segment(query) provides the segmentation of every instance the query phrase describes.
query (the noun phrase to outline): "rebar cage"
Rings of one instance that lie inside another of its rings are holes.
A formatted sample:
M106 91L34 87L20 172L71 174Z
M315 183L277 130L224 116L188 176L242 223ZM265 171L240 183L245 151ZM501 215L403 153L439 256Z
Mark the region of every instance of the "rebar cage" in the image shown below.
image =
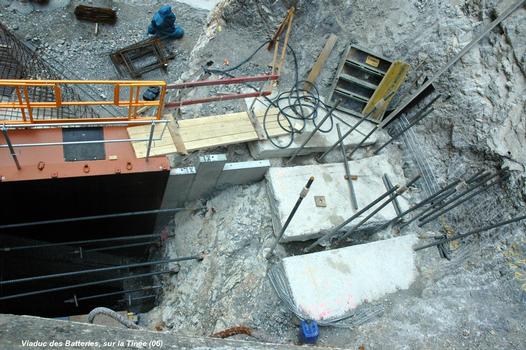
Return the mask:
M39 57L35 49L18 38L0 23L0 119L4 123L18 123L83 122L107 120L140 119L160 119L164 100L166 82L162 81L149 82L145 81L100 81L68 80L55 68ZM155 101L141 101L142 94L149 86L160 86L161 90L160 98ZM147 106L149 116L143 117L138 114L138 110ZM104 90L104 94L93 92Z

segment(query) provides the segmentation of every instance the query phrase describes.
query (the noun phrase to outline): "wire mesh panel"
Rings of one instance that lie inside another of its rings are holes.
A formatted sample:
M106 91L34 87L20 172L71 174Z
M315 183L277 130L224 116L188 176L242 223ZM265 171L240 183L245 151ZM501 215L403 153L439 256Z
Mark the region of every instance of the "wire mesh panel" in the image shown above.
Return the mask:
M410 128L401 137L409 153L414 164L419 171L422 177L422 183L427 196L429 196L440 190L436 177L432 171L428 161L427 162L428 157L424 150L419 145L415 134L412 128ZM410 125L410 122L404 114L395 121L390 124L388 132L391 135L397 134Z

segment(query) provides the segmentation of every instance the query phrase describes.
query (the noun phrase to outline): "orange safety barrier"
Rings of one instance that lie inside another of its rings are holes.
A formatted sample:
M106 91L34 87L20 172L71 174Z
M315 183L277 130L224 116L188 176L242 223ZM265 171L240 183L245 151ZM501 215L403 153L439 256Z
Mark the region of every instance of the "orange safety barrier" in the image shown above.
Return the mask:
M165 81L117 81L95 80L0 80L0 89L13 88L15 101L0 102L0 124L30 124L68 122L83 123L109 121L123 121L130 120L139 121L160 120L162 116L167 85ZM37 118L32 111L37 108L56 109L67 107L99 106L108 105L128 109L122 116L96 118L92 117L62 118ZM97 101L71 101L63 99L63 85L113 85L113 99ZM30 88L49 88L53 93L54 101L32 101L30 97ZM153 101L140 100L140 89L154 86L160 87L160 94L158 99ZM156 107L155 116L141 116L137 111L143 107ZM7 118L7 115L3 115L6 110L20 110L20 117L12 118ZM129 88L129 99L125 100L121 99L121 88Z

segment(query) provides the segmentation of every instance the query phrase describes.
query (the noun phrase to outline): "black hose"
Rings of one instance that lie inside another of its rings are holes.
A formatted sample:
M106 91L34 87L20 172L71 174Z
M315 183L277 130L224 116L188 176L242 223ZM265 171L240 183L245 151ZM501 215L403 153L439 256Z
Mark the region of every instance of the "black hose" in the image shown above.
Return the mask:
M267 109L265 110L263 118L263 129L268 140L277 148L282 149L286 149L293 143L295 134L300 133L304 130L309 120L316 126L316 119L320 110L328 111L331 107L320 100L319 92L317 88L313 83L299 79L299 70L296 53L288 43L287 48L292 55L294 63L294 84L290 90L282 92L272 99L266 96L262 96L268 103ZM269 112L271 108L275 108L279 111L276 116L276 121L280 128L290 135L289 141L284 145L278 144L269 134L268 128L269 118ZM235 76L229 73L235 70L246 64L266 45L271 41L266 41L257 48L253 53L236 65L225 69L213 69L203 66L205 73L223 75L233 78ZM325 129L320 128L319 131L323 133L328 133L333 129L334 125L333 115L330 116L330 126ZM243 83L250 88L259 91L256 87L249 83ZM308 90L304 88L305 84L309 84L312 88ZM286 100L286 106L282 107L281 102ZM298 121L301 124L297 126Z

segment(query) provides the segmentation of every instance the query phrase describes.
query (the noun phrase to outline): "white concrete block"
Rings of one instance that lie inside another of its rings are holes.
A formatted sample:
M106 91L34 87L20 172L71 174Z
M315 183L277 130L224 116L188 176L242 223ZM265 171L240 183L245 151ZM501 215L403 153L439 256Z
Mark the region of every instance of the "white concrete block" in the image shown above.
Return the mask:
M315 320L320 320L332 317L341 316L350 312L362 303L375 301L390 293L409 288L417 275L413 246L418 240L416 235L407 235L401 237L327 251L285 258L282 263L292 292L295 303L303 312Z
M281 228L298 198L299 193L310 176L314 176L315 180L307 197L305 198L284 234L283 241L303 241L319 237L322 231L328 231L341 223L354 214L351 205L350 192L344 169L343 163L312 165L280 168L271 167L267 173L268 189L272 211L274 230L276 234ZM386 155L382 154L377 156L349 162L350 173L359 177L353 183L359 210L383 194L386 190L382 180L382 174L387 173L393 184L405 185L406 181L400 168L396 168L389 163ZM361 229L365 229L382 224L395 217L396 213L392 204L389 204L368 221ZM314 196L324 196L326 201L326 207L318 207L314 200ZM374 207L352 222L345 229L351 228L368 215ZM399 201L402 210L407 209L409 204L407 200L400 196Z

